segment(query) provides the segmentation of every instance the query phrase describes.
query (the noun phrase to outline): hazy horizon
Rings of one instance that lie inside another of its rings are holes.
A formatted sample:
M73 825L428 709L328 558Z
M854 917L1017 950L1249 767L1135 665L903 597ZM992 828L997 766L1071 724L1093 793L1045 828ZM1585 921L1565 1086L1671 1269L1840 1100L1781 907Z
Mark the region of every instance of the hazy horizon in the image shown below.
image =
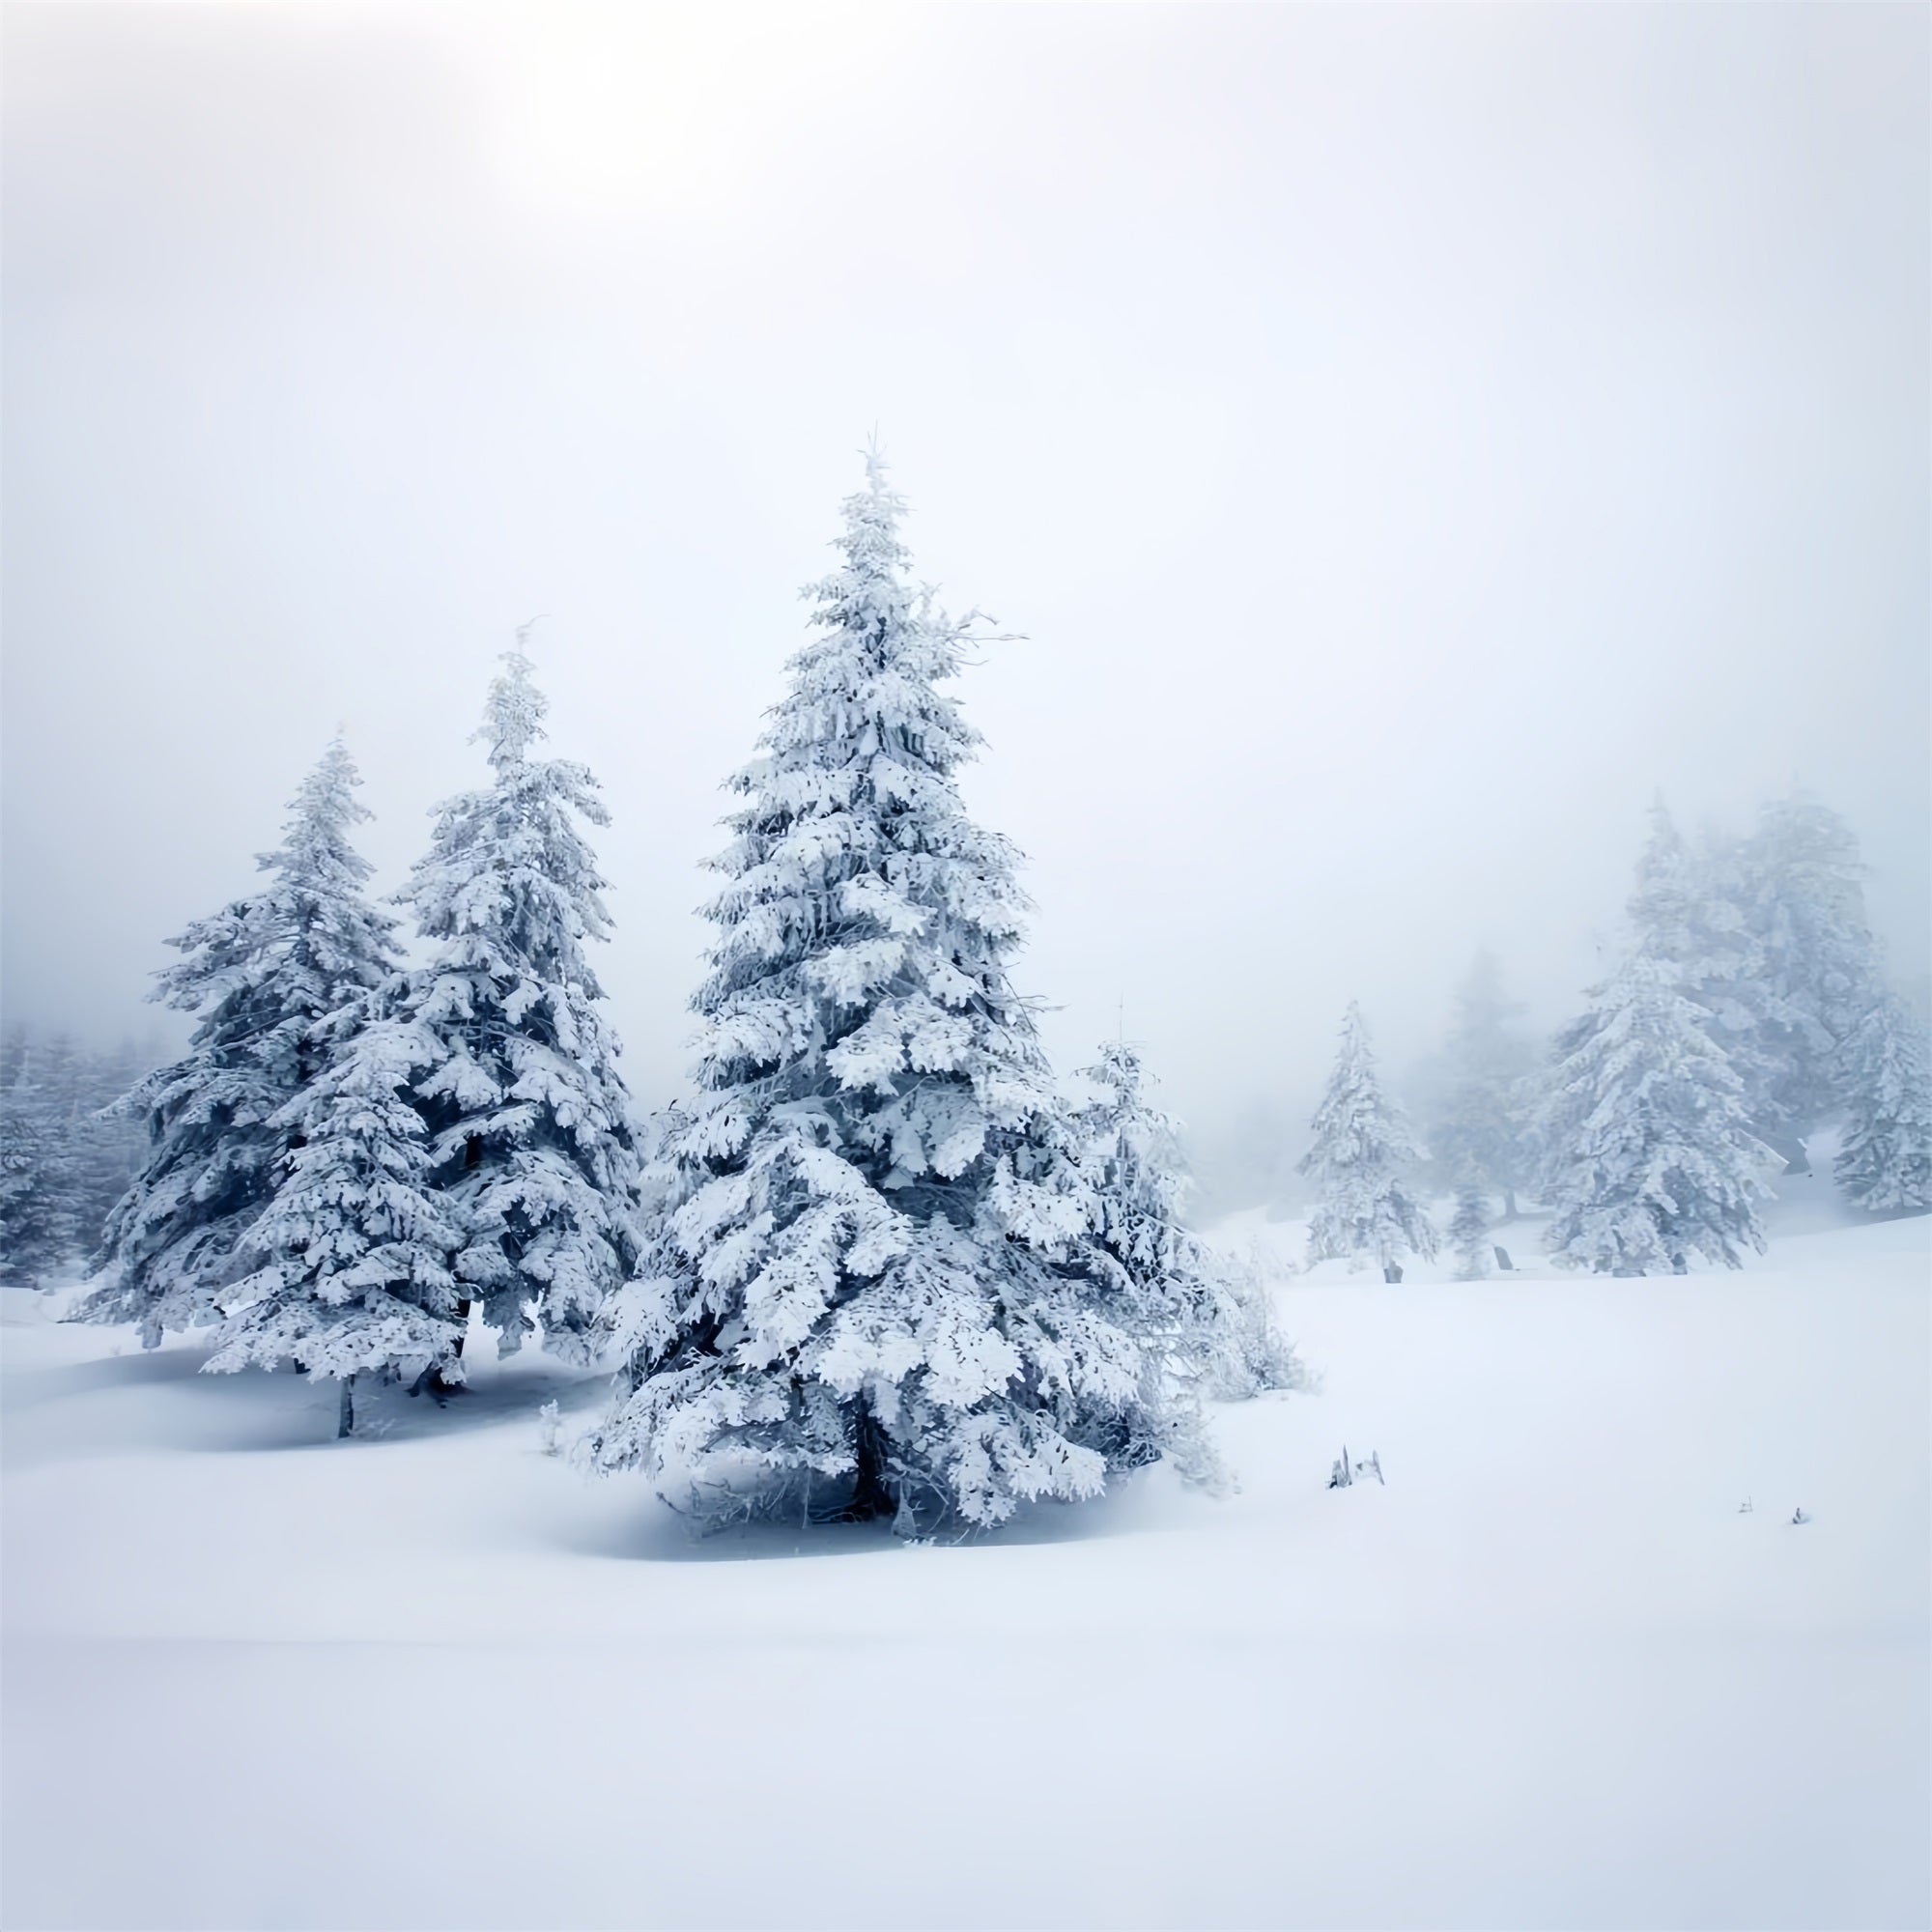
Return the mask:
M1928 14L1902 9L1067 9L9 8L6 70L5 1015L103 1038L185 1028L142 1002L167 935L250 887L297 782L339 724L363 772L380 889L400 886L440 798L482 781L472 731L495 659L527 617L554 751L592 766L614 817L598 838L618 936L597 958L640 1105L681 1084L723 779L751 754L874 427L905 494L917 572L1006 631L956 687L988 744L964 782L973 811L1024 848L1037 915L1017 973L1065 1070L1120 1027L1145 1045L1168 1102L1212 1140L1263 1099L1294 1113L1311 1100L1351 996L1398 1070L1434 1046L1473 952L1488 944L1540 1027L1573 1009L1614 931L1657 788L1690 833L1803 781L1847 816L1864 842L1873 923L1908 983L1932 961L1932 465L1928 465Z

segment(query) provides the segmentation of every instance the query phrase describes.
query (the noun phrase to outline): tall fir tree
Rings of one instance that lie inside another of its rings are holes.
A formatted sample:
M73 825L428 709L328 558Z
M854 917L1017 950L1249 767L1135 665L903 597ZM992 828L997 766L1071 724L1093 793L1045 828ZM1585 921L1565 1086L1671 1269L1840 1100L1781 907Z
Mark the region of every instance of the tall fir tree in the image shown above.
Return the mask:
M1528 1089L1535 1066L1535 1049L1514 1025L1525 1009L1506 995L1497 959L1487 949L1480 951L1457 998L1456 1017L1445 1057L1443 1088L1430 1133L1431 1151L1449 1173L1502 1195L1506 1219L1518 1213L1517 1193L1526 1166L1525 1132Z
M1437 1236L1407 1178L1427 1157L1397 1103L1383 1090L1359 1005L1351 1001L1344 1017L1337 1060L1312 1123L1314 1141L1298 1166L1313 1183L1317 1200L1310 1223L1309 1262L1345 1259L1353 1266L1370 1256L1390 1277L1406 1252L1428 1260L1437 1252Z
M586 954L586 942L609 937L604 883L579 821L609 823L594 778L582 764L534 755L549 704L533 683L523 632L490 688L481 729L494 781L440 807L431 846L399 897L413 908L432 955L411 978L392 1016L431 1037L437 1050L413 1089L430 1132L431 1180L464 1233L452 1268L462 1287L457 1319L467 1321L472 1306L510 1353L540 1324L546 1346L571 1361L588 1361L601 1305L636 1265L638 1157L615 1037L600 1011L604 994Z
M383 1016L400 985L337 1009L317 1031L325 1065L271 1122L292 1140L286 1174L264 1212L242 1238L238 1255L249 1271L221 1296L224 1320L206 1370L229 1373L254 1364L272 1370L293 1361L313 1379L336 1379L341 1389L341 1435L354 1429L354 1381L365 1373L389 1380L461 1382L462 1292L448 1263L463 1244L463 1229L428 1183L430 1161L424 1122L407 1093L417 1072L440 1060L440 1044L419 1026Z
M648 1265L623 1302L619 1326L631 1351L627 1391L588 1447L599 1467L642 1466L668 1502L699 1517L893 1514L898 1527L998 1523L1027 1498L1093 1496L1113 1470L1151 1460L1173 1437L1169 1392L1149 1365L1170 1339L1139 1332L1140 1310L1095 1236L1103 1212L1024 1003L1007 977L1024 920L1012 848L967 816L955 777L979 739L940 686L958 671L969 623L952 623L907 580L899 497L872 455L866 488L845 502L840 568L811 588L815 635L791 661L790 686L734 788L743 801L721 858L710 973L693 1002L702 1020L697 1103L671 1130L669 1194Z
M217 1320L216 1295L235 1279L237 1242L270 1202L292 1144L282 1112L318 1067L317 1027L325 1018L382 980L394 967L394 921L370 905L363 891L372 869L350 843L351 829L369 815L353 795L360 781L339 738L296 792L282 844L258 860L272 879L265 889L194 924L172 942L185 956L159 974L156 998L198 1015L187 1056L151 1075L123 1104L146 1118L150 1151L145 1164L107 1221L105 1277L79 1312L90 1320L139 1321L144 1346L156 1347L164 1333Z
M1742 1082L1706 1030L1704 1009L1680 990L1680 968L1638 945L1598 991L1586 1022L1568 1029L1554 1081L1542 1196L1554 1211L1546 1239L1560 1261L1619 1276L1684 1270L1696 1255L1738 1267L1742 1250L1765 1245L1755 1202L1770 1192L1761 1176L1774 1156L1749 1131Z
M1850 1097L1844 1129L1833 1164L1834 1179L1847 1200L1856 1207L1873 1212L1922 1211L1932 1208L1932 1061L1924 1024L1889 992L1877 996L1843 1044L1843 1081Z

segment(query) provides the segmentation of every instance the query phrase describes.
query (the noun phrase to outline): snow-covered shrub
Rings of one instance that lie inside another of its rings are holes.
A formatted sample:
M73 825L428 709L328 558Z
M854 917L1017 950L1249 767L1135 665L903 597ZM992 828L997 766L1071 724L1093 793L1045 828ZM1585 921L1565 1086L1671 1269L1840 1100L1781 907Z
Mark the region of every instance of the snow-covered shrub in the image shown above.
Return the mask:
M1243 1253L1216 1252L1214 1260L1227 1308L1205 1377L1204 1393L1219 1401L1247 1400L1267 1392L1313 1390L1316 1380L1276 1321L1274 1290L1279 1281L1293 1270L1292 1264L1271 1255L1258 1237Z

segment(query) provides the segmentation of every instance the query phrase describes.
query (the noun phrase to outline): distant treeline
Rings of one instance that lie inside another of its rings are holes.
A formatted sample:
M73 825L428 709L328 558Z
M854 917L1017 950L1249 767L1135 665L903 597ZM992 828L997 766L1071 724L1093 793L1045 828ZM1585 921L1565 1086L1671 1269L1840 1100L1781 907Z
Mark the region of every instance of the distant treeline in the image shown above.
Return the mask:
M49 1032L15 1023L0 1035L0 1282L34 1287L64 1271L88 1268L100 1261L105 1220L139 1170L148 1144L145 1112L134 1091L156 1055L128 1042L110 1050L95 1049L65 1031Z

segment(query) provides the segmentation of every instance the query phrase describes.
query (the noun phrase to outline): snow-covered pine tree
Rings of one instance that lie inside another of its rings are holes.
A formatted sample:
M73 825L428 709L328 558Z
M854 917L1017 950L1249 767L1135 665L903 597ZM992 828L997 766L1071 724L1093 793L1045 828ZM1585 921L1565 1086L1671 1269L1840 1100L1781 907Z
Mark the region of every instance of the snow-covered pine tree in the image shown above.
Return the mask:
M602 994L584 942L609 937L610 923L594 856L578 822L609 823L594 778L582 764L533 755L549 704L532 681L525 629L490 688L479 738L485 743L494 781L440 806L431 846L398 898L413 907L432 956L410 979L393 1017L423 1028L440 1048L414 1088L431 1134L432 1180L466 1235L452 1266L464 1289L458 1318L467 1321L472 1303L510 1353L540 1321L546 1347L575 1362L590 1359L592 1330L607 1296L628 1277L638 1259L636 1145L615 1037L601 1013Z
M1458 1260L1458 1279L1478 1280L1490 1274L1490 1236L1492 1224L1488 1197L1477 1180L1466 1178L1457 1186L1455 1210L1449 1231L1450 1245Z
M1846 1122L1833 1166L1834 1179L1849 1203L1871 1212L1932 1209L1932 1062L1924 1025L1888 991L1875 1001L1843 1044L1843 1084L1849 1099Z
M1600 989L1586 1022L1567 1030L1568 1052L1556 1068L1552 1105L1555 1117L1540 1193L1554 1210L1547 1243L1558 1260L1618 1276L1685 1270L1692 1255L1740 1265L1740 1248L1765 1245L1755 1203L1769 1192L1760 1176L1774 1155L1749 1132L1740 1079L1706 1031L1704 1009L1679 990L1679 968L1638 946Z
M865 489L845 502L841 568L812 587L815 636L792 658L790 686L762 734L763 754L737 774L733 839L714 865L727 882L707 910L717 928L709 974L693 1002L702 1020L699 1094L673 1146L674 1195L616 1321L631 1350L627 1392L586 1447L597 1467L642 1466L667 1501L700 1518L894 1515L899 1528L996 1524L1027 1498L1093 1496L1113 1470L1151 1460L1172 1435L1166 1394L1151 1408L1149 1361L1169 1336L1146 1337L1094 1234L1101 1210L1025 1005L1007 979L1024 919L1012 848L967 817L955 778L979 738L939 685L958 671L971 619L952 623L907 582L901 501L873 453Z
M1524 1135L1525 1093L1535 1063L1535 1049L1512 1025L1524 1009L1506 995L1496 958L1486 948L1479 952L1458 996L1456 1018L1445 1057L1446 1083L1430 1135L1431 1150L1449 1174L1469 1179L1503 1197L1505 1220L1517 1215L1517 1192L1525 1167Z
M440 1043L418 1025L383 1015L401 991L400 980L329 1015L314 1036L325 1065L270 1122L290 1137L287 1172L266 1210L239 1242L239 1260L249 1271L221 1296L225 1319L207 1371L232 1372L253 1364L271 1370L293 1360L314 1379L336 1379L341 1391L340 1435L354 1429L354 1379L366 1372L390 1380L461 1382L462 1294L448 1261L463 1245L463 1229L428 1183L430 1161L425 1126L407 1092L418 1071L441 1061Z
M1750 1093L1755 1130L1803 1169L1804 1141L1817 1126L1845 1104L1843 1044L1873 1003L1879 982L1876 951L1865 914L1858 841L1847 822L1810 794L1798 790L1764 807L1755 832L1737 856L1733 884L1741 919L1754 948L1753 965L1763 998L1754 1051L1767 1069L1761 1090Z
M282 845L258 860L273 876L267 888L192 925L173 942L185 957L159 974L156 998L198 1015L187 1056L151 1075L121 1104L147 1119L150 1156L107 1221L105 1279L78 1312L88 1320L139 1321L144 1346L156 1347L163 1333L215 1321L215 1295L234 1279L237 1241L269 1204L289 1148L290 1128L276 1122L318 1066L317 1023L383 980L394 967L394 921L369 904L363 890L372 869L350 843L350 829L369 815L353 795L360 780L339 738L296 792Z
M1344 1019L1337 1061L1312 1122L1313 1142L1298 1167L1314 1183L1317 1199L1310 1225L1309 1262L1342 1258L1356 1267L1363 1257L1373 1257L1387 1277L1406 1252L1428 1260L1437 1252L1437 1236L1406 1178L1428 1156L1410 1130L1401 1108L1383 1092L1359 1005L1350 1001Z

